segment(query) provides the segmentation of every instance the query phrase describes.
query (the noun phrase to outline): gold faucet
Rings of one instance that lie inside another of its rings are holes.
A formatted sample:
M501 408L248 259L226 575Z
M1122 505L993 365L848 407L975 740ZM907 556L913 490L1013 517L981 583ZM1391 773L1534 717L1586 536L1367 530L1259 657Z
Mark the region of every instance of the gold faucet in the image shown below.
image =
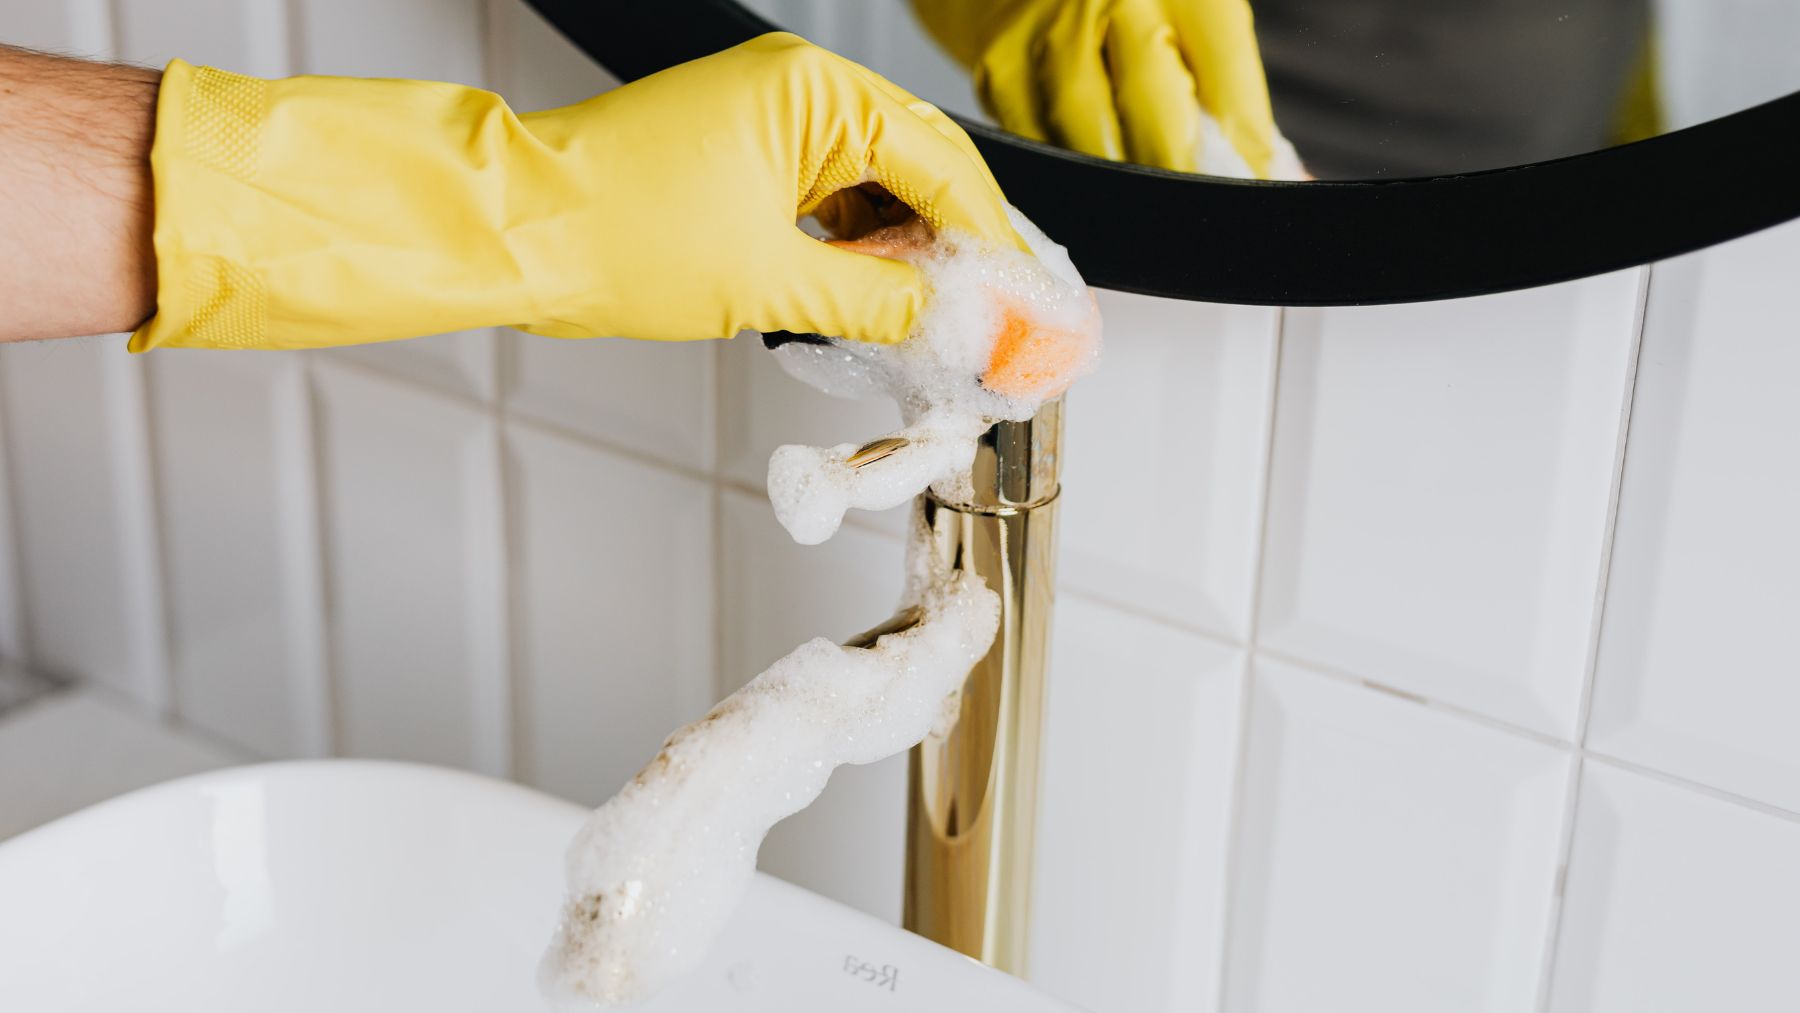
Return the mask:
M928 492L917 501L918 520L938 564L979 574L1002 597L1001 624L993 646L971 672L961 691L958 718L946 734L928 737L910 755L903 921L905 928L1022 978L1028 970L1030 909L1050 615L1053 601L1056 501L1059 492L1061 401L1052 401L1028 421L997 423L979 441L968 498L951 501ZM868 646L880 635L915 623L918 615L904 613L851 641L852 646ZM894 449L869 445L853 455L870 463Z

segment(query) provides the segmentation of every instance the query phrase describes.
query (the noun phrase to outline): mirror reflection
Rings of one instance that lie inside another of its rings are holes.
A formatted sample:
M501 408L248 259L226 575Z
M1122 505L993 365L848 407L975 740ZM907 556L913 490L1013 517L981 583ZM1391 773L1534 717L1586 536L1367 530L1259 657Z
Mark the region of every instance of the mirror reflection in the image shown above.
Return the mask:
M763 17L856 60L949 110L1025 136L1102 157L1212 175L1278 179L1361 179L1427 176L1489 169L1574 155L1707 121L1800 90L1800 0L934 0L746 0Z

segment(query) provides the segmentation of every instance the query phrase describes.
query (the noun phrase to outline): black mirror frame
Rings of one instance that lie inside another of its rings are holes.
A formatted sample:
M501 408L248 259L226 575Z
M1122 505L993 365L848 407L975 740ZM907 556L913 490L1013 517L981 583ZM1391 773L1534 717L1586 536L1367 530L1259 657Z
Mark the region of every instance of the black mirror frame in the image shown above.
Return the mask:
M1086 157L960 118L1013 203L1064 245L1091 284L1105 288L1195 301L1292 306L1377 304L1456 298L1538 286L1614 271L1686 253L1800 217L1800 92L1741 112L1648 140L1551 161L1441 177L1355 182L1262 183L1183 174ZM529 0L562 34L621 79L629 81L778 29L732 0Z

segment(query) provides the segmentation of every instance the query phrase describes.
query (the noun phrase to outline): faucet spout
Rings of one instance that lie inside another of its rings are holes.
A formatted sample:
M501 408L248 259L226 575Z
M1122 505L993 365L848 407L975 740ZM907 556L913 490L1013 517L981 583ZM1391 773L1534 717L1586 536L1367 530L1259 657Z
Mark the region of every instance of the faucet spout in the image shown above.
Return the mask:
M1051 401L1030 421L997 423L979 442L968 495L951 502L928 492L918 505L928 549L943 568L973 571L1001 596L1000 629L988 653L973 667L962 691L956 720L946 733L929 737L910 753L903 924L909 929L1009 973L1024 977L1027 970L1035 834L1055 556L1056 499L1059 493L1061 401Z

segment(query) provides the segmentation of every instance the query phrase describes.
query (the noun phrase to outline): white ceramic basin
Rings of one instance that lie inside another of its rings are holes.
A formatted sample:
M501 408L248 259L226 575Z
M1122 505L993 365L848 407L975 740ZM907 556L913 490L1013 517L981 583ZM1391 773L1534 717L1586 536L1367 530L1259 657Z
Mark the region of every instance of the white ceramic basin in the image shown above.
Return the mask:
M534 970L560 905L562 851L585 813L573 805L509 784L440 768L364 761L324 761L246 767L175 781L99 805L0 845L0 1010L215 1013L262 1011L433 1013L541 1010ZM775 879L761 876L701 970L644 1008L658 1012L739 1010L790 1013L963 1009L1023 1013L1068 1009L960 955Z

